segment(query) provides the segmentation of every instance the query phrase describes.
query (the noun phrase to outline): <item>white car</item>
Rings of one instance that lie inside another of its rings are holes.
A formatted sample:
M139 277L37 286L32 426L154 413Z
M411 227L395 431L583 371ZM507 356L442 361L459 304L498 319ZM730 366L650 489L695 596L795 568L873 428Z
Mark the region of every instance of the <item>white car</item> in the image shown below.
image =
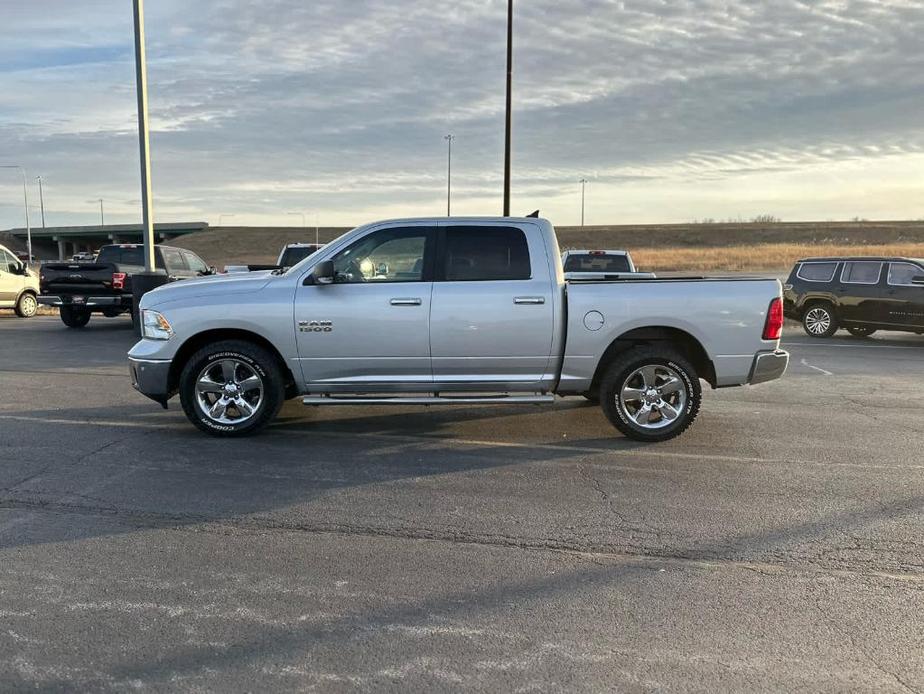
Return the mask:
M35 315L38 307L37 298L39 291L39 278L11 251L0 244L0 309L13 309L21 317L29 318Z
M562 253L562 264L566 280L644 279L655 279L655 273L639 272L635 266L630 254L624 250L570 250Z

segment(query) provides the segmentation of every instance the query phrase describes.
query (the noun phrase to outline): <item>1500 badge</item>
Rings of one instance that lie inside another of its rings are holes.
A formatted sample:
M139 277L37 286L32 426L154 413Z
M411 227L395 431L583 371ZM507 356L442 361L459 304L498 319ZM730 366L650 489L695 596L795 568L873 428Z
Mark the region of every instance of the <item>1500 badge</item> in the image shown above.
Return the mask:
M307 321L303 320L298 322L298 328L300 332L332 332L333 328L332 321L327 320L323 321Z

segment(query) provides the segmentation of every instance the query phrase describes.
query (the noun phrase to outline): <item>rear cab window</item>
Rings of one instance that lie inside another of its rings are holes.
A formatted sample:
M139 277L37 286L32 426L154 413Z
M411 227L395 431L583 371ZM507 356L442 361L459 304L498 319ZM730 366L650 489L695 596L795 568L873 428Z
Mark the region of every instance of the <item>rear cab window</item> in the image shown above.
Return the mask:
M104 246L100 251L96 262L103 264L108 263L141 267L145 265L144 258L144 250L142 246Z
M631 272L628 257L624 255L569 254L563 269L566 272L602 272L625 273Z
M444 249L442 255L441 274L444 281L477 281L526 280L531 278L531 270L528 244L524 231L515 227L462 226L452 226L445 229Z
M796 276L800 279L812 282L830 282L834 278L838 262L804 262L799 265L796 272Z
M844 283L859 284L878 284L881 276L882 262L866 261L854 261L845 263L844 268L841 274L841 280Z

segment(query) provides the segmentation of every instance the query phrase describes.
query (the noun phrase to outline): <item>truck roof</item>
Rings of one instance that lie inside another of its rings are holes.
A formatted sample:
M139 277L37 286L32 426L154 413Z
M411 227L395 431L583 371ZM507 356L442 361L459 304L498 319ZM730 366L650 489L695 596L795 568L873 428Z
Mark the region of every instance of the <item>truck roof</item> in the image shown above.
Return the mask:
M886 256L824 256L822 257L809 257L800 259L796 261L797 263L816 262L857 262L861 261L882 262L911 262L920 264L924 264L924 259L908 257Z

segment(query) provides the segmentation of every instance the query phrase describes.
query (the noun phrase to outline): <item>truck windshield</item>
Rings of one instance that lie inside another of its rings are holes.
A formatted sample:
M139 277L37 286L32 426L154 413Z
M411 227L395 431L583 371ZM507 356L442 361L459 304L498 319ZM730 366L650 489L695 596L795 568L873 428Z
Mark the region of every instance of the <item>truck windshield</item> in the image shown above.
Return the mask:
M626 273L631 271L627 256L621 255L602 255L580 254L568 254L564 268L564 272L607 272Z

